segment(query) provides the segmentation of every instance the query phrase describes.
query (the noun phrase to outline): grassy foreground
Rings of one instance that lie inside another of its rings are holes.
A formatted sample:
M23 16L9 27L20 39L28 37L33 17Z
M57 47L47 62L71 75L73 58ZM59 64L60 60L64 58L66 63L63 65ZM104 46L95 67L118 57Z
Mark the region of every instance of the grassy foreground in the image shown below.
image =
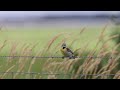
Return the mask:
M114 45L111 41L111 39L115 38L118 36L109 36L110 28L104 27L84 27L71 29L53 28L10 28L7 30L1 30L0 35L0 42L1 40L0 47L0 55L13 55L32 56L30 55L39 56L62 56L60 52L61 45L64 41L67 43L68 47L75 51L78 56L98 56L102 58L88 58L71 60L65 59L50 59L22 58L0 58L0 71L3 72L32 72L36 72L40 73L43 72L47 73L51 73L51 75L39 75L37 74L33 75L33 78L41 78L39 79L46 78L75 78L82 78L86 79L91 78L95 79L104 78L120 78L119 76L117 76L120 72L118 67L119 63L119 53L115 53L118 46L114 46ZM12 78L28 78L32 77L29 74L25 75L19 75L19 73L15 73ZM108 76L91 76L85 75L87 74L116 74L117 75ZM11 78L11 74L0 74L0 78ZM52 75L54 73L60 73L60 75ZM79 74L84 74L84 76L80 77L79 76ZM115 58L113 59L109 59L111 56ZM107 59L104 57L108 57Z

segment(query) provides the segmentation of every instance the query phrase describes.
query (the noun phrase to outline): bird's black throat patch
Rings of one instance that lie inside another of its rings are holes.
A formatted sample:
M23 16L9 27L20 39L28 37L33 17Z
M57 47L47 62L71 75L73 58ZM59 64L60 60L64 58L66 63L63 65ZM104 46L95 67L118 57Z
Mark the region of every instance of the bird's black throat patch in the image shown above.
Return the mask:
M63 47L64 50L66 47Z

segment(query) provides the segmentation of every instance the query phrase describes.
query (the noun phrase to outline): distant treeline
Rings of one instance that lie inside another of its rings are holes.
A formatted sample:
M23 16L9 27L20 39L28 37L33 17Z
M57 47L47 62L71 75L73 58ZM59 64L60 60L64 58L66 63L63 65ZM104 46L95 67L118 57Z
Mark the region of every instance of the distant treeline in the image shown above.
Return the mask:
M99 19L103 20L106 19L110 19L111 15L102 15L98 14L100 15L94 15L90 16L84 15L72 15L66 16L68 15L64 16L60 16L50 15L47 16L47 15L43 17L37 16L31 16L22 18L21 16L20 18L16 17L9 18L5 19L7 18L0 20L1 22L10 23L15 23L30 22L35 22L40 23L41 22L45 22L49 20L59 20L57 21L62 20L77 20L82 19L82 20L86 19L84 20L89 19L93 19L91 20ZM120 17L120 15L117 15L117 17Z
M85 18L109 18L113 15L90 15L92 16L84 15L76 15L62 16L58 16L53 15L49 16L45 16L44 19L57 19L55 18L64 19L71 19L74 18L72 19ZM120 15L115 15L118 17L120 17Z

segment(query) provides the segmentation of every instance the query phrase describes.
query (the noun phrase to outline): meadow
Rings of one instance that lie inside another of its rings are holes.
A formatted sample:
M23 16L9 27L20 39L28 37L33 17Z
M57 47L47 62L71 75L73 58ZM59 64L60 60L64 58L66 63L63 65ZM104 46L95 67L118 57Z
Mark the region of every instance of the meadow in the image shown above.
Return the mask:
M83 78L86 79L91 78L95 79L104 78L120 78L120 77L115 75L113 76L87 76L87 74L117 74L120 73L118 66L119 62L118 63L119 57L119 53L115 53L117 45L115 46L111 39L118 37L116 36L118 35L112 36L110 36L111 28L110 26L104 25L103 27L93 26L95 27L90 27L70 28L41 28L37 27L31 28L25 27L1 29L0 34L0 56L52 56L62 56L61 51L60 53L61 44L66 41L67 46L72 49L75 53L76 55L81 56L98 56L102 58L84 58L72 60L64 59L60 58L56 59L48 58L26 58L28 57L20 58L0 58L0 72L25 72L29 73L30 72L45 73L49 73L52 75L44 74L40 75L38 74L34 75L33 78L40 79L46 78L51 79L51 78L60 79L75 78L73 79L79 78ZM29 75L21 75L17 73L13 75L13 78L28 78L32 77L28 74ZM1 73L0 78L11 78L11 75L7 74ZM86 74L85 76L81 77L79 77L79 74ZM113 60L109 59L112 55L114 58ZM56 73L61 73L57 75L53 74ZM110 57L106 59L105 58L105 57Z

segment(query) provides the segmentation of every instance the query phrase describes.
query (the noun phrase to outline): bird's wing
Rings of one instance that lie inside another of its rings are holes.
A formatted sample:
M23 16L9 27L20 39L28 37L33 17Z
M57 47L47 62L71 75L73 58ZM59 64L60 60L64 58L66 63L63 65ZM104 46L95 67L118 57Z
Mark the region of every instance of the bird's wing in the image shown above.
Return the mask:
M73 52L68 48L66 48L69 53L70 51L73 55Z

